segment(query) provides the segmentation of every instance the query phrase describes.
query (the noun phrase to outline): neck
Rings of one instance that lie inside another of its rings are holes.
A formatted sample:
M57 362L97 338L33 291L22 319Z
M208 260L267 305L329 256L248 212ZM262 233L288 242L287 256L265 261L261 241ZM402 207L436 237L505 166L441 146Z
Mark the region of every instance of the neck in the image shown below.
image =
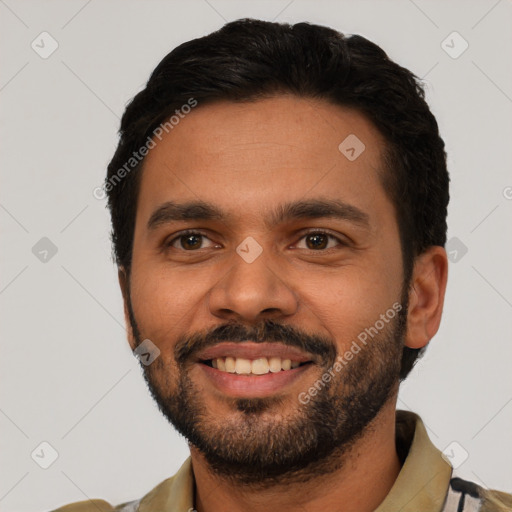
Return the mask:
M297 510L297 497L300 496L301 511L314 512L318 511L369 512L374 511L390 491L400 471L400 462L396 451L395 434L395 399L386 404L364 433L343 456L342 464L338 464L339 469L327 474L312 475L308 481L295 484L288 484L256 489L246 486L242 487L213 473L204 458L195 448L191 447L191 456L196 488L195 504L198 512L240 511L249 512L264 510L271 512L291 512Z

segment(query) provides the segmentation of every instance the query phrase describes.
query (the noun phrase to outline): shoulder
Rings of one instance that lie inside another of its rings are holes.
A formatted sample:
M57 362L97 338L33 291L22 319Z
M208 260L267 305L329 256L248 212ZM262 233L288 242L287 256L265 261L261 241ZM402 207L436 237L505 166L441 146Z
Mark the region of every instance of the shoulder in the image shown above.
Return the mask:
M54 510L51 512L110 512L115 511L115 508L104 500L96 499L82 501L69 504Z
M57 509L52 510L51 512L137 512L142 501L150 500L161 492L166 490L173 481L175 477L170 477L159 484L146 495L142 498L122 503L115 506L102 499L92 499L71 503L63 506Z
M153 510L160 512L166 508L166 504L172 502L181 504L184 511L192 508L194 488L194 482L190 455L183 463L176 474L161 482L144 496L139 499L125 502L117 505L113 505L102 499L93 499L67 504L50 512L138 512L139 508L146 511Z
M458 477L455 477L450 480L450 485L447 502L446 506L444 510L448 512L452 510L447 504L450 503L456 506L453 510L464 512L512 512L512 494L499 491L486 489L475 483Z
M481 512L512 512L512 494L507 493L495 490L490 490L482 489L482 505Z
M68 504L50 512L137 512L141 500L135 500L123 503L114 507L104 500L98 499L92 499Z

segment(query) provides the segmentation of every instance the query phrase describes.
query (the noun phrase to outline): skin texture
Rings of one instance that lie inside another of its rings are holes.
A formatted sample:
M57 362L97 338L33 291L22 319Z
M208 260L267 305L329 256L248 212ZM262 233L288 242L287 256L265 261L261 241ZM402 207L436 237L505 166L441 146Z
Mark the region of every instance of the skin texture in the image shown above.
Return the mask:
M374 126L361 113L320 101L282 95L249 103L219 102L194 108L146 157L139 193L130 276L121 268L119 273L131 348L147 337L160 348L160 356L146 371L155 391L166 397L176 396L185 378L202 413L200 421L205 431L220 432L224 424L244 432L250 420L256 437L272 427L289 425L306 411L297 398L322 376L327 367L318 360L287 385L259 402L260 412L241 411L239 396L218 390L199 363L177 364L175 347L192 334L212 332L218 326L233 323L251 328L267 320L297 328L301 333L318 336L337 355L345 353L357 336L402 298L403 265L395 211L380 182L381 156L385 142ZM395 378L388 397L368 425L339 451L334 450L323 463L302 471L300 478L244 486L211 467L203 452L190 445L196 484L196 509L200 512L223 510L297 510L296 496L301 495L302 510L338 510L363 512L376 509L389 491L401 467L396 453L394 416L398 386L398 347L402 341L412 348L424 347L439 328L447 277L447 257L443 248L434 246L417 258L409 291L405 334L398 340L396 324L391 323L363 355L355 355L353 364L340 373L330 389L331 399L350 390L362 393L363 387L351 386L348 375L356 375L363 385L366 373L344 373L357 366L357 358L368 357L368 383L386 354L377 349L389 343L389 372ZM367 214L368 226L333 218L295 219L270 227L264 221L277 204L306 199L339 199ZM182 202L200 200L212 203L231 217L221 220L171 222L150 230L147 225L152 213L166 201ZM355 161L349 161L337 147L350 134L355 134L367 147ZM321 250L308 243L305 231L311 228L338 237L344 244L330 238L326 249ZM177 235L186 228L205 234L199 249L186 251ZM235 250L250 235L263 251L249 264Z

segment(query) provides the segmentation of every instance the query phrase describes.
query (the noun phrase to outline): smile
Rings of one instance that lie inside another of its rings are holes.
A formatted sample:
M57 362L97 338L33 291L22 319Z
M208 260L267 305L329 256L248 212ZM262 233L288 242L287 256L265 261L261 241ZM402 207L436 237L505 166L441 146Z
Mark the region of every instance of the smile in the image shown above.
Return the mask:
M287 371L309 363L309 362L302 362L273 356L271 357L262 357L251 360L246 358L238 357L220 357L209 360L201 361L205 364L222 372L233 373L250 376L259 375L264 375L270 373L277 373L283 371Z
M233 397L263 397L270 396L283 392L299 379L310 369L315 367L315 357L311 354L304 352L297 348L280 343L271 343L267 342L257 343L248 340L241 342L222 342L214 346L209 347L198 353L195 361L203 376L215 389L225 395Z

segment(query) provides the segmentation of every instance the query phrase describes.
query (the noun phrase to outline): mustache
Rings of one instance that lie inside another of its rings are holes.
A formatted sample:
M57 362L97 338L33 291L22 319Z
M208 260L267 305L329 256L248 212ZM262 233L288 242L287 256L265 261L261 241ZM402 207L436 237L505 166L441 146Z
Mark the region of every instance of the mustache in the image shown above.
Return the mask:
M204 331L189 335L183 335L177 340L174 350L175 359L181 367L194 358L198 352L222 342L236 342L251 341L256 343L269 342L277 342L300 349L305 352L318 356L323 364L334 363L336 356L335 344L329 338L314 334L305 333L295 327L277 323L271 320L267 320L254 327L249 327L239 324L230 323L219 326L210 331Z

